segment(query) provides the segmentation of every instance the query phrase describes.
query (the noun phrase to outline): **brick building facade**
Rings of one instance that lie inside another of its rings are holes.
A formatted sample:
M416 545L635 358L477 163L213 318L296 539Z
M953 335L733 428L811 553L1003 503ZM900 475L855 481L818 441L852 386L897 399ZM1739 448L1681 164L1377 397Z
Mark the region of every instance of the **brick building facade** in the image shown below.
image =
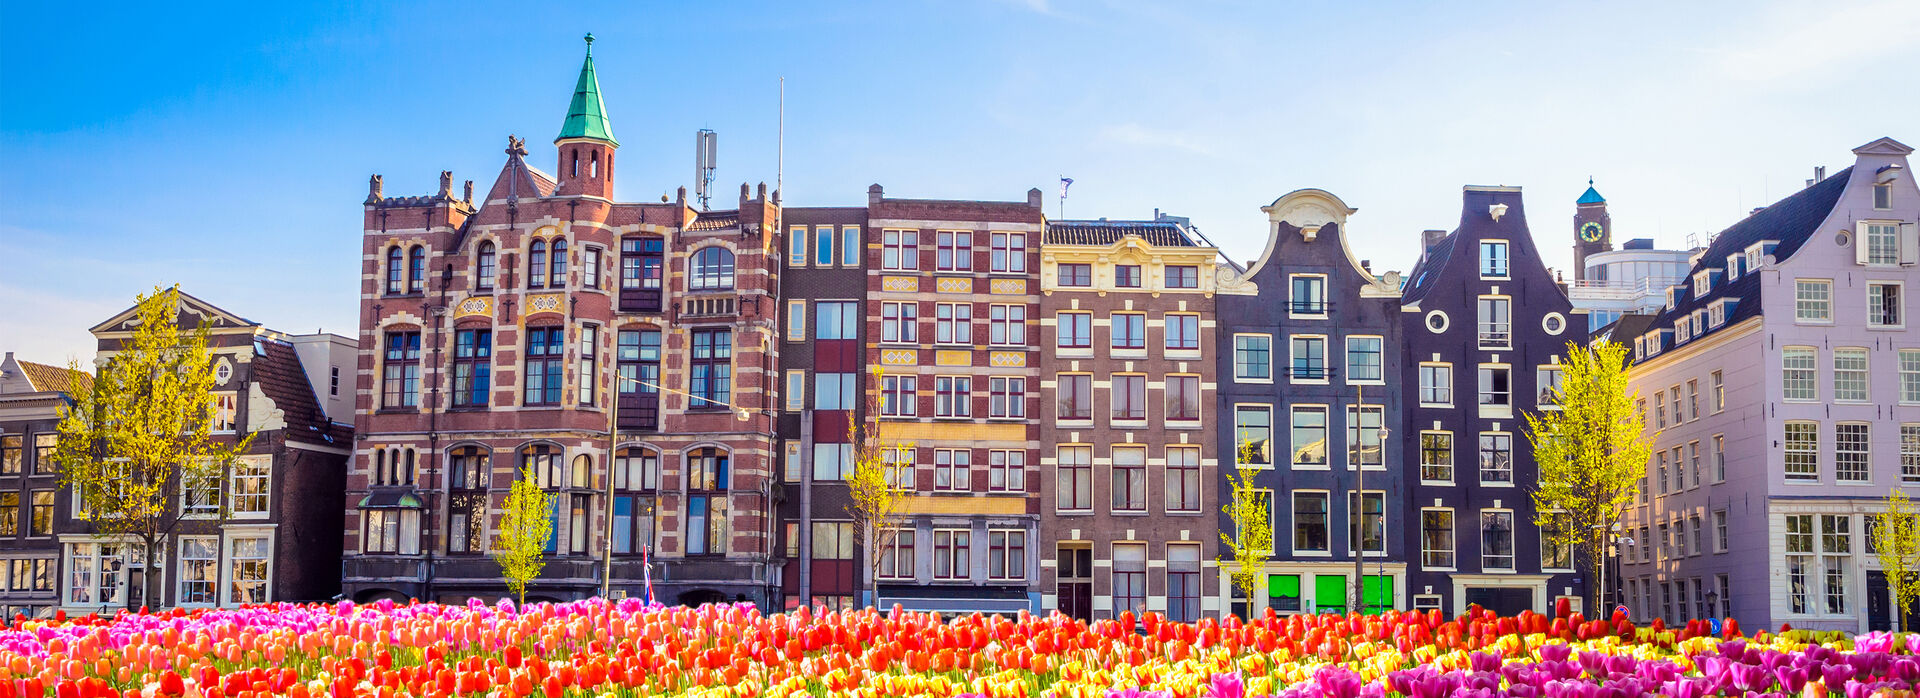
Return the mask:
M1218 302L1221 383L1219 445L1231 468L1243 461L1259 466L1254 485L1271 496L1274 554L1259 573L1253 599L1235 599L1235 605L1285 614L1405 607L1406 556L1412 535L1402 514L1407 450L1388 436L1401 425L1401 321L1398 272L1374 275L1368 262L1352 255L1348 217L1356 210L1328 191L1305 189L1283 195L1267 206L1268 239L1262 255L1245 271L1223 282ZM1223 492L1231 492L1224 469L1214 483ZM1356 589L1356 555L1362 560L1361 581ZM1222 531L1232 531L1233 521L1220 515Z
M1174 221L1050 221L1041 247L1040 378L1041 507L1040 607L1087 620L1152 610L1188 623L1218 610L1215 531L1217 467L1214 300L1217 250Z
M887 198L877 183L867 192L867 362L880 368L881 420L886 440L914 444L913 467L896 475L902 487L913 490L893 549L880 552L880 601L923 609L1005 612L1036 607L1039 506L1034 469L1040 465L1035 320L1039 310L1039 239L1044 222L1037 188L1022 202L959 201Z
M524 469L557 499L548 561L528 597L563 599L596 594L609 577L616 593L644 594L642 559L652 562L653 591L662 602L768 601L780 578L774 554L774 388L771 378L778 356L778 204L743 184L737 210L696 211L685 201L630 203L613 201L617 146L601 101L590 47L557 145L557 178L528 165L523 140L510 138L506 164L483 199L454 192L447 172L432 196L386 197L376 175L365 205L357 407L359 434L347 486L345 587L354 598L413 597L437 600L500 595L505 588L490 550L507 490ZM609 437L617 388L619 433L611 459Z

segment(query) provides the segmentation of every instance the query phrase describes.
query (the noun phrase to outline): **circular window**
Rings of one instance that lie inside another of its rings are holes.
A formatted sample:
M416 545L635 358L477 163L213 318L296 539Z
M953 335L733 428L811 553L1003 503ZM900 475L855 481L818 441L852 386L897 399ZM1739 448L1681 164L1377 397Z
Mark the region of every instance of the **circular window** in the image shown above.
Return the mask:
M1426 326L1432 332L1437 334L1445 332L1449 326L1449 317L1442 311L1439 310L1429 311L1425 317Z
M1552 335L1560 335L1566 330L1566 318L1561 314L1556 312L1547 314L1543 317L1542 324L1543 329L1548 333Z
M215 374L216 384L225 384L232 377L233 369L231 365L223 360L216 367Z
M1847 231L1842 230L1835 235L1835 241L1836 245L1844 247L1849 245L1850 241L1850 237Z

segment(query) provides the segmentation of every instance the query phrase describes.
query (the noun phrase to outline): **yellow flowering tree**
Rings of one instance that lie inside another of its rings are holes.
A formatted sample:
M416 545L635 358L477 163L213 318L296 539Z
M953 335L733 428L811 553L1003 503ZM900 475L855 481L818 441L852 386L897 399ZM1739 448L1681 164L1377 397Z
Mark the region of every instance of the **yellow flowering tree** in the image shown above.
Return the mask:
M884 439L880 419L882 412L880 386L882 374L876 368L870 375L870 384L866 392L864 417L849 422L849 440L852 445L852 468L847 480L851 503L846 508L864 549L870 600L875 608L879 607L878 582L884 551L895 545L912 483L911 456L915 447L913 443L890 443ZM907 482L895 481L903 476Z
M59 439L52 456L61 488L76 492L81 510L74 515L89 520L98 539L139 542L144 574L151 574L182 518L184 503L215 507L224 513L226 472L236 455L248 447L250 435L226 443L212 436L215 380L207 325L184 331L178 324L181 294L174 286L137 297L133 334L97 363L97 373L88 385L76 361L69 366L73 386L89 386L76 391L58 426ZM157 605L158 584L144 583L142 605Z
M1627 349L1617 342L1601 341L1586 348L1570 342L1560 389L1542 399L1560 407L1527 415L1528 436L1538 467L1538 481L1532 494L1536 522L1547 545L1583 556L1595 581L1602 578L1611 529L1631 502L1651 454L1651 436L1643 432L1644 424L1627 381ZM1595 583L1591 608L1598 612L1603 589Z
M1270 505L1271 493L1256 486L1255 479L1265 461L1261 449L1251 442L1243 440L1238 449L1235 468L1228 477L1229 492L1222 510L1232 524L1231 530L1220 532L1221 541L1232 553L1230 572L1232 584L1247 598L1249 616L1251 616L1255 589L1265 562L1271 555L1274 547Z
M553 533L552 509L553 497L537 485L532 468L526 468L512 485L506 500L495 544L495 557L502 570L502 576L520 604L524 604L526 587L531 580L538 576L544 564L548 542Z
M1899 630L1907 630L1907 610L1916 600L1920 600L1920 515L1904 492L1897 487L1892 489L1885 500L1886 510L1873 516L1875 552L1880 563L1898 614Z

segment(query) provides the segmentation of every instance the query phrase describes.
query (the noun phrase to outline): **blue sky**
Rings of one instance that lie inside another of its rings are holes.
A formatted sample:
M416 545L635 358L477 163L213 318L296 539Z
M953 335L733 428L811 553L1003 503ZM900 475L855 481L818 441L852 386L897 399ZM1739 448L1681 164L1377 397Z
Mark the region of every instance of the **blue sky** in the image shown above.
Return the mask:
M1453 227L1462 184L1524 185L1534 231L1552 266L1567 266L1572 205L1590 174L1611 203L1616 240L1651 236L1666 247L1713 231L1799 186L1815 165L1846 166L1851 148L1884 135L1920 146L1920 103L1911 78L1920 56L1920 3L1669 2L1436 4L1211 2L982 2L764 3L131 4L8 3L0 12L0 211L0 346L41 362L92 355L87 329L156 284L180 282L190 293L285 332L353 331L361 208L368 174L383 173L388 194L430 194L442 168L485 189L501 166L506 135L526 136L535 162L546 168L582 54L581 34L592 31L605 100L622 147L618 196L646 201L691 182L693 131L719 131L719 191L775 177L776 80L787 77L786 201L796 205L857 205L874 181L901 197L1021 199L1031 186L1046 190L1052 216L1058 176L1074 177L1067 217L1150 217L1155 208L1186 216L1239 260L1256 256L1266 234L1260 206L1297 187L1324 187L1361 210L1350 220L1357 254L1382 269L1410 268L1420 229Z

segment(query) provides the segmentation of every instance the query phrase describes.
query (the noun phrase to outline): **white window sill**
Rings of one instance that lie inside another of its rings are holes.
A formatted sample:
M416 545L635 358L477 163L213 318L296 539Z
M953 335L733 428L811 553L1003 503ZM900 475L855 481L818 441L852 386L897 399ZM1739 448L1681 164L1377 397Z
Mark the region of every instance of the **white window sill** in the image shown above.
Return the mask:
M1256 378L1236 375L1234 378L1234 383L1257 384L1272 384L1274 381L1270 378Z

